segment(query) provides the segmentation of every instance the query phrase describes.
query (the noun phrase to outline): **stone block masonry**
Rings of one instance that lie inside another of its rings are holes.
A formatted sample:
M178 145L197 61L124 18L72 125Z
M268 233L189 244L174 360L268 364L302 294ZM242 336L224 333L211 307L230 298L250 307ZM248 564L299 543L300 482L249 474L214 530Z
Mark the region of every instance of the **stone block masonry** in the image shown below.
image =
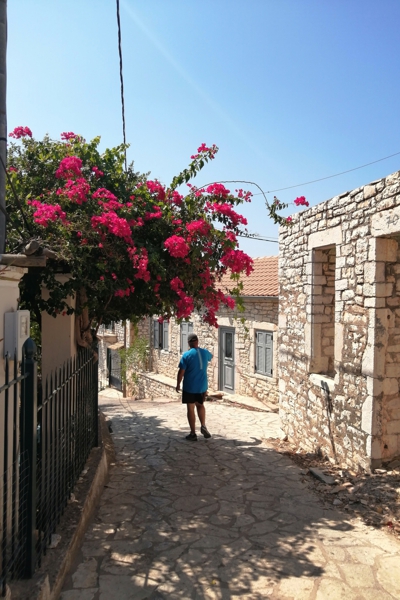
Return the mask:
M278 347L279 398L282 427L287 435L308 451L320 451L331 459L352 469L373 467L400 454L400 188L400 173L396 172L388 177L331 199L294 216L291 227L280 229L280 250L279 277L280 285Z

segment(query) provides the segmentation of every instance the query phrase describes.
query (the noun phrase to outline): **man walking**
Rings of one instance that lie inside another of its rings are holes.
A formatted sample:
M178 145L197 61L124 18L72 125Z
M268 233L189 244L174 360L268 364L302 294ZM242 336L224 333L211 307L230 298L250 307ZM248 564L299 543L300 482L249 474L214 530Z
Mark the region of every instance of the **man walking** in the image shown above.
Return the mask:
M190 349L182 355L177 376L177 382L176 391L180 392L180 385L183 380L182 403L187 405L187 416L190 429L190 434L185 437L189 441L197 441L195 424L196 420L195 411L195 406L201 425L201 433L206 438L212 437L205 424L206 413L204 403L206 392L208 388L207 371L207 367L212 358L212 354L207 349L199 348L198 343L198 338L196 334L192 333L188 337L188 344Z

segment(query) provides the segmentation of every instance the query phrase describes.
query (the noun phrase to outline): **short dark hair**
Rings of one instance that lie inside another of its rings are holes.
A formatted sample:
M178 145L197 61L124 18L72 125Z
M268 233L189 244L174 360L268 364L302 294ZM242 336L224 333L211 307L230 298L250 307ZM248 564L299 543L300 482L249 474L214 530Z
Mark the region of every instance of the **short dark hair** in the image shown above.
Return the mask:
M198 338L196 334L194 333L192 333L188 335L188 342L189 344L193 342L198 341Z

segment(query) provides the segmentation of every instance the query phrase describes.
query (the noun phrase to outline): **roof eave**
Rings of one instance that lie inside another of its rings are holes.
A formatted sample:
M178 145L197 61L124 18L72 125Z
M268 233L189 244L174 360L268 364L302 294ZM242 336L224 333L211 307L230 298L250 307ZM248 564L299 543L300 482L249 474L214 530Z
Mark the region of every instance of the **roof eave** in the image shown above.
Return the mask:
M269 296L261 295L257 296L251 295L243 295L242 293L241 298L249 300L268 300L279 299L279 295L275 295Z

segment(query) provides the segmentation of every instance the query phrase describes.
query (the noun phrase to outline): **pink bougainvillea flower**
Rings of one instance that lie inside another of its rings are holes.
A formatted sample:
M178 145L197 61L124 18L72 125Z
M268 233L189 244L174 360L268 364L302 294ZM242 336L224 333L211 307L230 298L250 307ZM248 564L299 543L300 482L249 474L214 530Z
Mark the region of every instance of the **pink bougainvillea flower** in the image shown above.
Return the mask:
M93 198L96 199L101 199L112 200L117 201L118 200L116 196L111 192L105 188L98 188L93 194Z
M178 277L174 277L170 282L170 286L173 291L178 292L184 288L184 284L182 280Z
M92 172L94 173L96 178L99 178L103 176L104 174L97 166L93 166L92 168Z
M61 208L60 204L46 204L41 202L37 200L28 200L27 203L36 209L33 216L35 223L44 227L47 227L50 221L54 222L59 220L63 223L67 223L66 214Z
M56 178L61 178L68 179L73 178L76 176L82 176L81 169L82 165L82 161L79 157L73 156L68 156L61 160L60 165L55 174Z
M194 309L194 303L193 299L189 296L183 294L180 299L177 303L177 311L176 315L177 319L190 317L189 316L193 313Z
M72 132L64 132L62 133L61 134L61 139L65 141L76 139L78 139L81 137L76 134Z
M64 188L60 188L56 191L57 195L62 195L69 198L72 201L77 203L81 205L88 200L87 196L90 190L90 186L84 178L80 177L75 180L69 179L66 183Z
M16 167L12 166L10 166L9 168L8 166L8 171L11 172L18 172L18 169Z
M235 243L237 242L237 238L235 234L234 233L230 231L226 231L224 230L225 235L228 240Z
M203 321L211 326L218 328L219 326L216 316L214 311L211 310L207 310L203 317Z
M241 273L242 271L246 272L247 277L253 270L253 261L251 257L240 250L230 250L221 257L221 263L225 266L229 268L233 273Z
M242 189L237 189L234 191L238 194L238 198L242 199L247 202L251 202L251 197L254 195L249 191L245 191Z
M228 190L223 184L217 183L215 183L208 186L205 191L210 194L217 196L222 196L220 197L225 198L230 194L230 190Z
M154 181L148 180L146 183L148 189L151 194L156 194L159 201L164 201L166 196L165 187L161 185L158 181Z
M208 154L210 159L212 160L215 156L218 150L217 146L214 143L211 147L207 147L205 143L204 143L199 146L197 150L198 154L192 155L190 159L194 160L201 157L202 154Z
M155 212L151 213L150 212L146 212L144 218L145 220L158 219L162 218L163 214L161 209L159 206L155 206L154 208Z
M171 256L179 258L183 258L187 256L190 249L184 238L175 235L166 239L164 243L165 248L167 249Z
M172 194L171 202L177 206L180 206L183 202L183 196L180 194L175 190L174 190Z
M187 224L186 228L190 233L195 234L202 236L206 236L210 231L211 227L209 223L203 219L199 219L199 220L191 222L192 223Z
M91 224L93 228L100 233L102 227L106 228L109 232L114 234L114 235L123 239L128 243L132 242L131 233L131 229L126 219L119 217L113 210L108 212L104 213L100 216L93 216L91 219Z
M138 271L135 275L135 279L141 279L146 282L150 281L151 275L148 269L148 254L147 250L143 247L138 253L136 247L132 247L128 249L128 253L132 261L133 267Z
M292 216L291 218L290 216L286 218L286 222L291 223L292 221Z
M240 224L247 225L247 219L235 211L233 209L231 205L227 203L221 203L217 202L215 203L207 203L207 208L214 213L221 214L229 218L231 222L233 227L237 227Z
M300 196L294 200L294 204L297 206L309 206L309 203L304 196Z
M19 139L23 137L27 137L27 136L32 138L32 132L29 127L25 127L19 126L14 129L10 134L9 132L9 137L17 139Z

